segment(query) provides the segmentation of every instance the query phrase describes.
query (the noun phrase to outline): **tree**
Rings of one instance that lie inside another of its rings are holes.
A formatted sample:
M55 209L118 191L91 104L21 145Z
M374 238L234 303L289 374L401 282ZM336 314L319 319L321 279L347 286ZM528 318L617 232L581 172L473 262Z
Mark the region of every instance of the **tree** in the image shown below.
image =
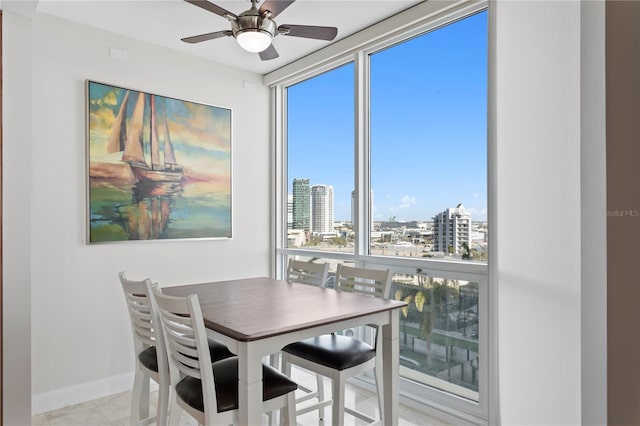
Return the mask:
M413 299L417 310L421 315L420 327L422 336L425 340L427 345L427 366L432 368L432 354L431 349L432 337L432 333L439 315L443 314L446 316L449 298L457 298L459 294L459 287L457 281L453 281L445 279L441 281L432 279L433 277L423 274L421 269L417 269L417 273L419 288Z
M404 337L403 338L405 347L407 344L406 321L409 311L409 305L412 303L413 295L409 295L404 298L404 302L407 303L407 306L402 307L401 310L403 322L403 333ZM399 289L395 291L394 298L396 300L402 300L403 294L402 290Z
M475 260L482 261L486 261L487 259L487 252L485 251L481 251L476 249L472 249L471 252L471 257Z
M305 246L315 246L319 245L322 241L320 237L316 236L312 236L304 245Z
M346 238L340 237L335 237L331 239L331 244L339 246L345 246L347 245L347 241Z
M462 259L465 260L469 260L473 257L473 253L471 252L467 243L466 242L461 244L464 251L462 255Z

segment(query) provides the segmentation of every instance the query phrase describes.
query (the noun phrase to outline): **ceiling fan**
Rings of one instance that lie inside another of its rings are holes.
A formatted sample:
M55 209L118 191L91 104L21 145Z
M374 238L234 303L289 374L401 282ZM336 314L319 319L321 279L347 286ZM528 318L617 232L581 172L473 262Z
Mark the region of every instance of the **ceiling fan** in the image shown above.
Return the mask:
M278 26L273 19L296 0L265 0L261 7L257 8L258 0L251 0L251 8L237 15L206 0L184 0L187 2L227 19L231 24L231 30L224 30L183 38L181 40L188 43L197 43L227 36L233 36L241 47L249 52L258 53L262 60L271 60L280 56L271 42L275 36L282 35L331 41L337 36L337 28L333 27L285 24Z

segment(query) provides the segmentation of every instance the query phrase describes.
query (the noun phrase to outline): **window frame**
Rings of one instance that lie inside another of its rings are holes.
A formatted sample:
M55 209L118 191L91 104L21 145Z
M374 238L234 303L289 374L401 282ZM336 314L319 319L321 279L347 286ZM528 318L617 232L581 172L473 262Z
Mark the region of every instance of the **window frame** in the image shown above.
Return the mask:
M416 265L431 276L477 282L480 286L479 307L485 314L480 317L479 356L481 360L479 398L477 403L401 377L401 396L403 403L425 410L425 406L474 423L491 424L493 419L498 419L497 364L497 283L494 265L496 264L492 243L496 234L495 191L495 143L492 132L495 115L493 87L492 28L493 17L490 1L464 1L459 2L426 2L367 29L350 41L351 37L265 76L265 83L271 87L272 99L273 144L275 164L273 175L275 225L272 229L274 277L281 278L285 276L287 257L293 255L312 256L339 261L349 261L361 266L391 267L395 272L416 271ZM487 263L429 259L419 259L370 255L370 232L357 232L353 253L344 253L287 247L287 197L288 193L287 134L287 88L351 62L354 63L355 128L354 141L354 188L357 193L353 227L358 230L371 229L368 199L365 195L370 193L369 124L369 55L484 10L488 11L488 39L487 178L487 191L489 234L489 259ZM361 384L369 386L366 377Z

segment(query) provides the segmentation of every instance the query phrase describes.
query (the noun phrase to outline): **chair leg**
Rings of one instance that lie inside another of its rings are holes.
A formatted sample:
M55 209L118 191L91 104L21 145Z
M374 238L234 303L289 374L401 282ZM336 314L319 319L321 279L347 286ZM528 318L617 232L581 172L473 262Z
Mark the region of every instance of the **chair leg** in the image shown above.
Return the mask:
M290 425L294 426L297 424L296 413L296 409L295 392L290 392L287 396L287 405L285 409L281 409L280 422L281 426L290 426Z
M157 415L156 422L157 426L166 426L168 418L169 396L169 385L159 386L158 398L157 405L158 403L157 411Z
M317 388L317 393L318 403L322 403L325 399L324 384L324 379L322 375L318 374L316 374ZM325 406L321 406L320 408L319 406L318 412L319 420L322 421L324 420L325 408Z
M168 426L178 426L180 423L181 411L182 411L181 407L177 404L175 392L171 392L170 403L169 415L169 419Z
M333 378L332 397L333 401L332 406L332 425L344 425L345 384L343 377Z
M378 399L379 417L380 419L384 419L384 393L383 395L384 390L382 384L382 376L383 372L381 362L377 361L374 370L374 374L376 385L377 401Z
M148 376L144 376L143 382L140 400L140 420L148 419L150 416L149 410L150 406L150 386L151 378Z
M149 379L139 367L136 363L134 375L134 383L132 393L130 421L132 425L137 425L141 419L144 419L148 417L148 411L149 407L148 400L148 395ZM145 399L143 395L145 386L146 381L147 395L146 399L147 403L145 407L143 404Z

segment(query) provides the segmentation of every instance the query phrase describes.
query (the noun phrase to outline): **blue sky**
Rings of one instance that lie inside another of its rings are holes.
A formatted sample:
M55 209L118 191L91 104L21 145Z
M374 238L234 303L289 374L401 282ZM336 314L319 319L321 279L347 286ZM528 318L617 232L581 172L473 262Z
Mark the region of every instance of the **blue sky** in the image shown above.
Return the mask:
M371 55L371 182L374 195L374 220L386 220L394 216L399 220L429 220L437 213L461 203L471 212L473 220L486 221L487 192L486 188L487 54L487 14L483 12ZM354 65L351 63L291 87L288 91L288 129L289 192L293 178L309 178L311 184L334 185L335 220L349 220L354 177Z

